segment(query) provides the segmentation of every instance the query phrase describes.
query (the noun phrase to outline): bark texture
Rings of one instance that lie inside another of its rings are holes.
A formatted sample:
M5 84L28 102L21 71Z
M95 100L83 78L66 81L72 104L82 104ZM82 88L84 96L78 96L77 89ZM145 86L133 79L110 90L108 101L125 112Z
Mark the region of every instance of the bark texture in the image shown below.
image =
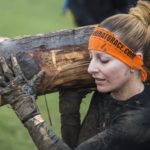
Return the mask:
M10 57L11 54L16 54L18 62L26 78L30 79L41 70L43 70L46 72L45 77L38 90L38 95L40 95L56 91L61 87L68 88L93 88L94 84L93 80L87 72L87 68L89 63L89 53L87 49L89 36L93 30L94 26L84 26L86 27L74 28L76 29L65 30L59 31L54 33L40 34L33 36L29 36L19 37L11 39L5 39L0 42L0 55L6 58L11 68ZM0 106L3 102L1 99Z
M19 37L11 39L5 39L0 41L0 55L6 58L8 62L11 54L17 54L17 59L26 78L30 79L41 70L44 70L46 73L45 77L38 90L38 95L40 95L57 91L62 87L67 88L91 88L95 87L93 80L87 72L87 68L89 63L89 53L87 49L89 37L93 30L95 26L94 25L90 26L86 26L74 29L64 30L52 33L40 34L33 36L29 36ZM146 62L146 66L149 72L150 66L150 61ZM4 103L0 98L0 106ZM148 79L147 83L150 83L150 80Z

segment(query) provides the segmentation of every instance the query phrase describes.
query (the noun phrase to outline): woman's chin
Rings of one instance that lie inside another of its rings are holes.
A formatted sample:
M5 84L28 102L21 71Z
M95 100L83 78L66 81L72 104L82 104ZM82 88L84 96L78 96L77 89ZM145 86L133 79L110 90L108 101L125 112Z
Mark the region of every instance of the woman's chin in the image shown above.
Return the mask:
M100 92L105 93L110 92L110 89L107 87L103 85L97 85L97 90Z

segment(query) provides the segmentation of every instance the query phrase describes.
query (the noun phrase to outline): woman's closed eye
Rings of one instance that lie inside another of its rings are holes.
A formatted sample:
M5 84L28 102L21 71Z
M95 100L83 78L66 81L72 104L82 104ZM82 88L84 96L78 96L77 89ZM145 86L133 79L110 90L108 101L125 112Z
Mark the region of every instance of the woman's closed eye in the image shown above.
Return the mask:
M97 54L97 60L98 58L100 62L104 64L108 63L110 60L111 59L107 56L103 56L104 54L103 55L101 54ZM105 55L106 55L107 54L105 54Z
M101 61L100 59L101 63L105 64L109 62L109 60L108 59L104 60L101 59Z

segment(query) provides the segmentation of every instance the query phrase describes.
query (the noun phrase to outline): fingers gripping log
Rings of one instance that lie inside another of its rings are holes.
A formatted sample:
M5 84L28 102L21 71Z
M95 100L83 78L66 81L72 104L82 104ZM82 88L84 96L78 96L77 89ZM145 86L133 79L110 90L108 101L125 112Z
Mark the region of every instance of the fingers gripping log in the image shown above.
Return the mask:
M71 30L67 30L51 33L40 35L22 37L22 38L7 39L0 43L0 55L6 58L8 63L11 54L15 54L18 62L24 75L28 79L30 79L41 70L45 70L45 75L43 81L39 86L37 90L37 94L39 95L57 91L62 87L69 88L89 88L94 87L94 82L90 76L87 72L87 68L89 63L89 53L87 49L89 37L92 31L94 26L88 26L84 27L78 28ZM1 101L0 105L2 105L3 101Z
M2 66L4 82L5 82L5 86L0 84L0 95L1 95L3 100L12 106L12 107L15 111L21 121L24 122L33 116L38 113L37 108L35 101L36 91L33 89L37 89L38 84L33 84L33 82L37 81L37 83L40 83L41 80L44 75L44 73L45 72L41 71L30 80L27 80L24 76L19 66L15 57L13 56L11 56L13 70L11 71L7 65L4 58L0 58L0 65ZM9 73L9 77L8 75Z

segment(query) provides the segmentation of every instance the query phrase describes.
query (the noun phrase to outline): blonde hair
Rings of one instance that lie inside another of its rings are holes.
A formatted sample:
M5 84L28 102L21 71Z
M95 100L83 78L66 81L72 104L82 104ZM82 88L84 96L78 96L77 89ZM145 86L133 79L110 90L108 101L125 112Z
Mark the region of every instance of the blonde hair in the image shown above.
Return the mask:
M150 59L150 2L149 2L145 0L139 0L136 6L130 9L128 14L118 14L108 18L99 24L99 26L107 29L117 35L122 42L123 42L130 48L135 52L140 51L143 53L144 59L144 63L148 62L148 59Z

